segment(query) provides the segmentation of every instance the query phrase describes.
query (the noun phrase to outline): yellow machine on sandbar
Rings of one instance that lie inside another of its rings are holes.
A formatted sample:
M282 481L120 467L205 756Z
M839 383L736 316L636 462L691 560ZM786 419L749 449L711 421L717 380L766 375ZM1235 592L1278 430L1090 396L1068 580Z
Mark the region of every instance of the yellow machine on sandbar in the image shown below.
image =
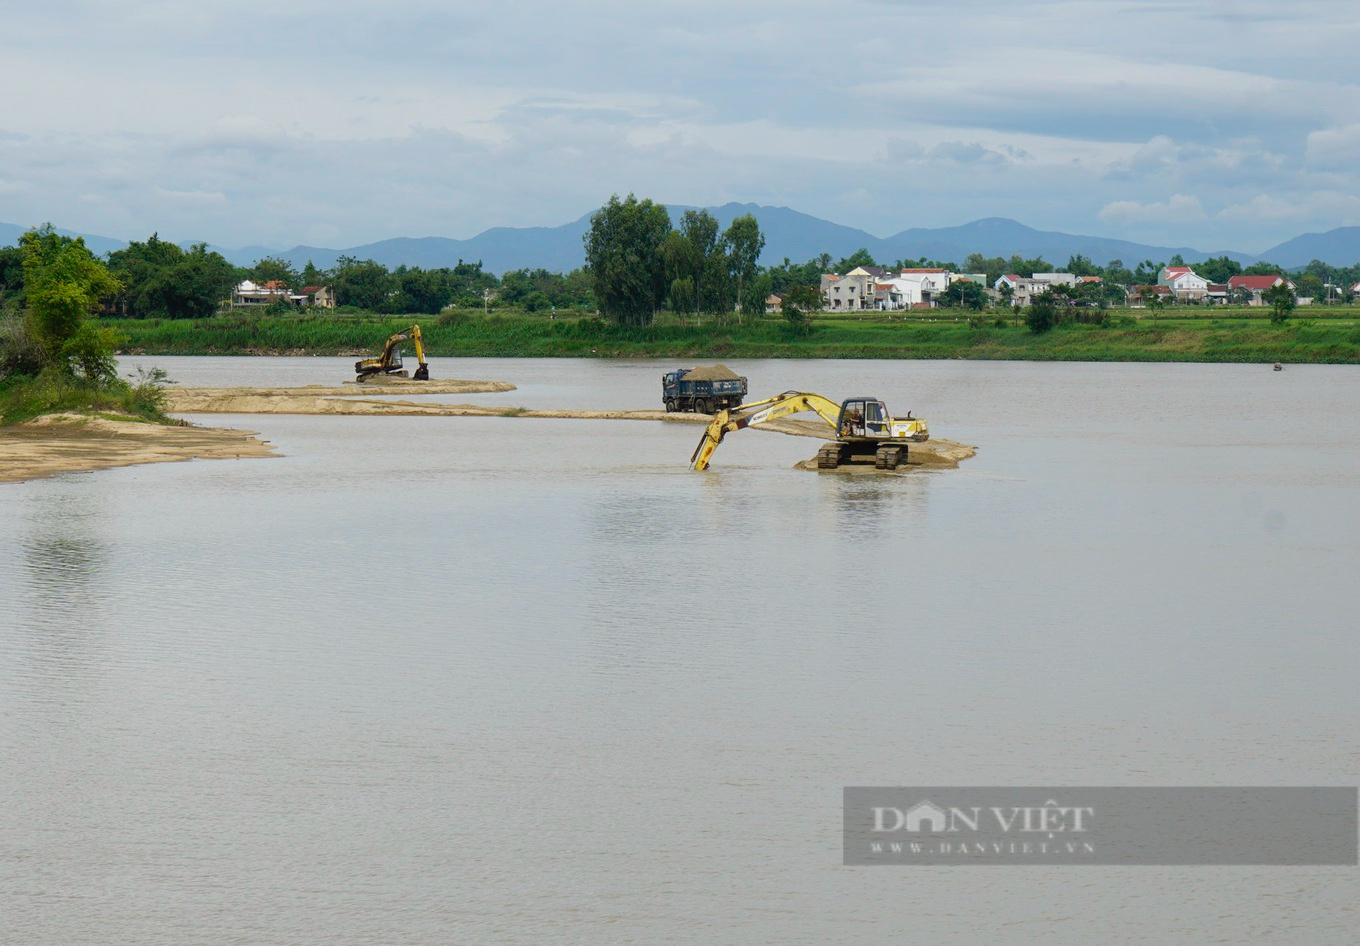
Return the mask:
M926 420L913 418L909 411L905 420L894 420L881 400L868 397L851 397L838 404L818 394L790 391L777 396L732 409L719 411L709 424L691 459L692 468L702 471L707 468L712 454L728 432L804 411L814 412L828 424L835 439L821 447L817 456L818 469L835 469L843 463L873 461L877 469L893 470L907 461L909 441L922 442L930 439Z
M418 366L412 376L413 380L429 380L429 373L424 351L419 325L412 325L409 329L393 334L387 341L380 356L376 358L362 359L355 363L356 379L360 383L377 376L397 377L406 378L408 374L403 370L402 351L398 346L402 341L411 340L415 350Z

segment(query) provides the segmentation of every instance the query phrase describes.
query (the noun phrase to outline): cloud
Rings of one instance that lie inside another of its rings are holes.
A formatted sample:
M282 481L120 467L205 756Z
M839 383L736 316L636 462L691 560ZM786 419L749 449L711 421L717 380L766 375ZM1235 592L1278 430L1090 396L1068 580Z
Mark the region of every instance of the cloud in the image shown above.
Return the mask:
M1073 231L1137 229L1142 240L1279 243L1282 225L1329 229L1350 206L1338 197L1360 192L1360 108L1350 71L1356 32L1337 28L1334 2L1297 0L1286 8L1261 0L1073 4L1068 0L974 0L966 9L875 0L848 0L833 11L809 1L587 0L577 6L509 0L493 11L470 0L397 0L378 6L353 0L56 1L7 12L0 83L25 90L0 116L3 215L137 239L150 232L229 245L326 241L352 245L405 234L469 237L491 226L555 225L579 217L618 192L695 206L737 200L784 205L878 233L1006 215L1040 228ZM1264 194L1298 210L1290 218Z
M1099 217L1102 221L1119 225L1144 224L1181 224L1196 223L1209 219L1198 197L1177 194L1162 203L1141 203L1129 200L1117 201L1108 204L1100 210Z
M1360 166L1360 124L1352 124L1345 127L1324 129L1313 132L1307 136L1305 161L1310 168L1321 170L1344 170L1351 171Z
M207 206L224 206L228 203L226 195L220 192L188 191L179 191L158 187L153 190L155 196L169 203L200 207Z
M1247 200L1226 206L1215 215L1216 219L1232 224L1293 223L1304 225L1307 221L1329 216L1337 222L1324 229L1360 221L1360 196L1350 193L1321 191L1301 194L1284 195L1278 194L1258 194Z
M1022 160L1029 156L1022 150L1008 147L1001 151L988 148L977 142L966 143L959 141L948 141L936 145L929 153L930 158L949 160L960 164L979 165L994 168L1005 167L1018 158Z

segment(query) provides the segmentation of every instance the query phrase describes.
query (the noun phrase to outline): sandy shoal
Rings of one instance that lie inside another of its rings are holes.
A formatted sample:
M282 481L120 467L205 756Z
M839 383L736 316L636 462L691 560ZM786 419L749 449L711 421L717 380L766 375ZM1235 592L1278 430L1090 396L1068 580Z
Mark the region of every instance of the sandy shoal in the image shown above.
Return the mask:
M0 428L0 482L15 482L66 472L81 472L150 463L205 459L265 457L274 456L273 447L250 431L188 426L169 426L138 421L53 413L22 424Z
M171 426L75 415L50 415L31 422L0 429L0 482L12 482L62 472L78 472L143 463L201 459L275 456L272 446L249 431L192 426ZM698 426L709 423L710 416L651 409L589 410L559 410L402 400L380 400L370 395L418 394L425 395L506 392L516 388L512 383L491 381L415 381L386 380L376 383L280 388L166 388L167 410L175 414L291 414L316 415L515 417L660 421ZM943 439L909 445L907 468L899 471L954 468L977 451L972 447ZM828 427L818 420L785 418L749 428L825 440ZM873 469L871 464L854 464L834 472L894 474ZM798 466L816 470L814 458Z

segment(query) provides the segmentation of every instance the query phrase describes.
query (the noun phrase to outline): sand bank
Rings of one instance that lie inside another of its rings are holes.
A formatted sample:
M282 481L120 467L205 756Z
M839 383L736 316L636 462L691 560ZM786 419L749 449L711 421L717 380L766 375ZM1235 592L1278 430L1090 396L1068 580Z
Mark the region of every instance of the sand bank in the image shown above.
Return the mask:
M137 421L54 413L23 424L0 428L0 482L14 482L65 472L82 472L149 463L221 458L272 457L274 447L248 431L190 426L168 426Z
M0 429L0 482L22 480L59 472L77 472L143 463L196 459L274 456L272 446L246 431L190 426L170 426L69 415L52 415L29 423ZM590 410L527 409L522 407L440 403L436 401L382 400L371 395L416 394L427 395L507 392L515 389L513 383L490 381L446 381L418 382L387 379L360 384L282 388L167 388L168 411L177 414L288 414L319 415L511 417L653 421L699 426L709 423L709 416L650 409ZM952 468L975 453L974 448L944 439L910 445L908 470ZM786 418L748 428L825 440L828 428L819 420ZM860 464L836 472L893 474ZM816 469L811 459L799 467Z

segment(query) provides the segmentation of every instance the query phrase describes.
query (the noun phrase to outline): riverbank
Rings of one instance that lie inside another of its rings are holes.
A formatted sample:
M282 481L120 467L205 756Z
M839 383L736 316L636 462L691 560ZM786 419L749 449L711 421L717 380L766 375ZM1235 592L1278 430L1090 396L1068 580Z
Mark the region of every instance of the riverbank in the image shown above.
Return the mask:
M64 413L47 415L22 423L0 428L0 483L23 481L61 473L86 472L142 464L207 459L261 458L275 456L274 447L251 431L162 424L113 415L86 415Z
M769 317L744 324L683 325L666 322L638 328L615 327L600 320L464 314L419 318L427 354L436 357L646 357L701 360L727 358L840 358L1262 363L1360 363L1360 323L1353 314L1315 319L1297 318L1280 327L1265 318L1238 312L1219 317L1138 318L1127 314L1112 314L1105 324L1068 324L1037 336L1011 319L990 314L973 322L952 315L891 319L876 313L863 317L814 318L805 332ZM257 317L251 314L196 320L105 320L126 339L121 353L144 355L281 355L372 356L389 334L409 326L412 317Z

